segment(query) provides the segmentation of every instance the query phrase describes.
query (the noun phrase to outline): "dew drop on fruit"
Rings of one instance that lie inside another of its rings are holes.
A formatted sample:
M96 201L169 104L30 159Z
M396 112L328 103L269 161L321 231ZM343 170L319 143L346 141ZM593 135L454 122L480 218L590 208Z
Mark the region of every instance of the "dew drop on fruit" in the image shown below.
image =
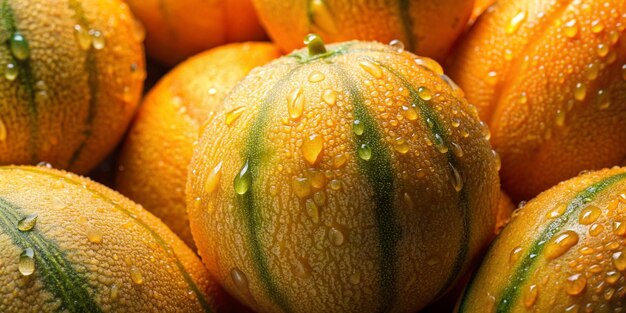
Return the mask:
M302 199L306 198L310 196L312 192L312 187L309 180L307 178L297 177L292 181L292 188L294 192L298 198Z
M116 300L119 296L119 288L116 284L112 284L110 288L110 296L112 300Z
M365 60L366 61L362 61L359 63L360 67L370 74L376 78L381 78L382 76L382 69L376 64L372 62Z
M575 18L564 23L564 33L566 37L571 38L575 37L578 33L578 29L577 20L576 22Z
M13 56L17 59L22 61L28 59L30 55L30 49L29 44L25 37L19 32L16 32L11 36L9 46L10 46L10 50Z
M509 22L507 25L505 30L507 34L514 34L519 28L521 24L525 21L526 17L526 12L524 11L519 11Z
M605 44L601 43L597 45L596 51L598 56L600 57L604 57L608 54L609 50L609 47Z
M597 34L603 31L605 26L604 25L600 19L592 21L591 28L592 32Z
M464 153L464 152L462 148L459 144L453 142L451 145L452 151L456 157L463 157Z
M417 112L413 107L407 106L402 106L402 110L401 113L407 120L412 121L416 121L419 116Z
M484 139L488 140L491 138L491 134L490 130L488 126L485 122L481 121L480 123L481 131L482 136L483 134Z
M342 231L335 227L331 227L328 231L328 238L331 243L336 246L339 246L343 244L345 239L345 236Z
M612 254L612 260L613 264L618 271L622 271L626 270L626 256L623 252L619 251Z
M231 278L233 282L237 288L245 293L249 293L248 286L248 281L246 276L242 271L235 267L231 269Z
M105 40L103 34L98 30L94 29L90 29L89 32L91 39L92 46L97 50L102 50L105 46Z
M400 40L396 39L389 41L389 46L390 46L400 53L404 51L405 47L404 43Z
M320 135L314 134L306 138L302 146L302 152L305 159L311 165L315 164L318 159L323 148L324 140Z
M559 257L564 254L572 247L578 243L579 237L577 233L571 230L568 230L564 232L553 237L547 244L545 248L545 255L547 259L551 260Z
M222 162L220 161L209 173L206 180L205 179L204 189L205 193L210 194L212 194L216 190L219 185L219 184L221 177Z
M462 191L463 185L464 185L463 180L460 174L454 165L449 163L450 168L452 173L452 177L451 182L454 189L458 192Z
M432 93L430 89L426 87L422 86L420 87L419 87L417 91L418 95L419 98L425 101L428 101L432 99Z
M558 109L557 108L555 120L555 124L560 127L564 126L566 114L564 110Z
M598 207L591 205L590 205L581 210L579 214L579 223L583 225L589 225L596 221L598 219L602 212L601 211Z
M209 95L213 95L217 94L217 89L214 87L212 87L208 89L208 93Z
M0 117L0 142L2 142L6 140L7 136L7 131L6 126L3 120Z
M509 263L512 265L516 263L519 259L523 250L519 245L511 250L509 257Z
M525 307L529 308L533 306L535 303L538 297L538 289L537 285L533 284L532 284L527 287L525 291L523 300Z
M363 160L367 161L371 159L372 155L372 150L370 146L366 144L361 144L358 148L358 156Z
M291 91L287 97L287 105L289 117L292 119L298 119L302 115L304 108L304 103L305 99L301 88L296 88Z
M595 224L591 225L591 226L589 229L589 234L592 236L596 236L603 232L604 230L604 226L600 225L602 224Z
M511 61L513 58L513 53L510 49L506 49L504 52L504 59L508 61Z
M249 163L247 160L246 162L240 171L236 176L234 180L234 188L236 193L240 195L243 195L247 193L251 185L252 179L251 174L249 170Z
M242 114L245 111L246 107L242 106L241 106L228 111L225 115L225 121L226 125L231 126Z
M445 144L440 134L436 133L434 135L434 144L437 150L441 153L447 153L449 149L448 148Z
M486 82L490 85L492 86L496 85L498 81L497 72L493 71L489 71L487 74L486 78Z
M320 191L318 192L317 192L313 195L313 199L316 205L321 206L323 206L326 202L326 195L324 192Z
M306 199L308 200L305 203L305 207L307 216L315 223L317 224L319 221L319 209L317 205L314 200L310 199Z
M618 281L621 276L621 275L619 272L615 271L610 271L606 273L606 276L605 281L610 284L614 284Z
M333 158L333 168L337 169L343 167L347 161L347 157L344 153L338 155Z
M341 182L339 180L335 179L334 179L329 182L329 186L331 189L336 191L337 190L341 189Z
M359 120L354 120L353 125L353 131L357 136L361 136L364 132L364 127L363 123Z
M443 69L441 66L438 62L434 60L427 57L419 57L415 59L415 63L426 68L431 71L439 75L445 74L444 73Z
M94 243L101 243L103 239L103 235L102 231L96 228L92 227L88 227L86 233L87 239L88 237L89 242Z
M36 223L38 216L37 214L31 214L19 220L17 226L19 230L23 232L32 230L34 227Z
M308 80L313 83L322 81L325 79L325 75L322 73L318 71L312 71L308 77Z
M393 145L395 150L400 153L402 154L406 154L409 150L410 148L408 144L404 138L400 137L398 138L396 138Z
M609 109L610 105L610 97L607 91L600 89L597 93L595 101L596 103L596 107L601 110Z
M622 80L626 81L626 64L623 64L621 67L621 74Z
M14 81L17 77L19 73L18 67L17 67L15 63L11 62L7 63L4 74L5 78L10 81Z
M620 221L617 221L613 222L613 233L619 236L624 236L626 233L626 223Z
M34 251L30 248L25 248L27 249L24 249L20 256L18 267L19 272L24 276L29 276L34 273L35 267Z
M336 102L337 96L337 92L333 90L329 89L326 89L322 94L322 100L326 103L330 105L334 105Z
M582 293L582 292L585 288L587 284L587 281L585 277L581 274L575 274L570 276L569 276L566 281L566 288L565 286L566 292L570 295L578 295Z
M135 266L131 266L130 271L130 275L131 279L135 284L140 285L144 283L144 279L140 269Z
M500 156L497 151L496 151L492 149L492 154L494 158L494 161L496 166L496 170L499 171L500 171L501 167L501 160Z
M599 62L592 62L587 65L587 70L586 75L587 79L592 81L596 79L598 76L600 70L600 66Z
M326 178L325 174L321 171L314 170L310 170L308 176L309 179L313 188L320 189L324 188L326 182Z
M452 127L457 128L460 126L461 122L462 121L458 118L453 118L451 121L451 123Z
M87 50L91 47L92 41L91 37L87 29L81 25L80 24L76 24L75 26L74 24L74 33L79 46L82 50Z
M574 94L575 99L579 101L583 101L585 99L586 95L586 86L584 83L580 82L578 83L577 83L575 87Z

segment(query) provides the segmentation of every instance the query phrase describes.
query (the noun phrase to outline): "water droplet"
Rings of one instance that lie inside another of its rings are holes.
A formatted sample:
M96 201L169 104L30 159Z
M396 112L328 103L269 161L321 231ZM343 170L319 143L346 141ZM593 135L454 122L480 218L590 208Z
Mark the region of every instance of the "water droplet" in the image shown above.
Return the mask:
M307 216L309 216L313 222L317 224L319 221L319 209L317 205L314 200L310 199L306 199L308 200L305 203L305 207Z
M487 74L486 81L489 85L496 85L496 84L498 81L497 72L493 71L489 71Z
M452 180L451 180L453 188L458 192L462 191L463 185L463 180L460 174L457 169L453 165L449 163L450 168L452 173Z
M405 47L404 43L401 41L397 39L395 39L390 41L389 45L393 48L398 52L400 53L404 51Z
M325 75L322 73L318 71L312 71L308 77L308 80L313 83L322 81L325 79Z
M626 82L626 64L623 64L621 68L622 80L625 80Z
M598 207L591 205L590 205L581 210L581 211L579 215L579 223L583 225L589 225L594 222L598 219L602 212L601 211Z
M578 27L577 23L575 19L571 19L573 20L570 20L564 24L564 33L566 37L571 38L575 37L578 33Z
M372 150L370 146L366 144L361 144L358 149L358 156L363 160L367 161L371 159L372 155Z
M242 114L245 111L246 107L242 106L241 106L228 111L225 115L225 121L226 125L231 126Z
M401 113L406 119L410 121L414 121L419 117L417 112L413 107L403 106L402 105L402 109Z
M298 119L302 115L304 108L304 103L305 99L301 88L296 88L291 91L287 97L287 106L290 119Z
M322 150L324 142L323 138L317 134L313 134L307 138L304 142L302 146L302 152L305 159L308 163L312 165L316 163Z
M119 287L115 284L113 284L110 288L110 296L112 300L116 300L119 296Z
M564 232L551 238L546 246L545 251L546 258L550 260L557 258L564 254L572 247L578 243L579 237L577 233L571 230L568 230Z
M501 160L500 155L496 152L498 151L492 150L493 158L494 156L494 161L496 166L496 170L499 171L500 171L501 167Z
M608 54L609 50L609 46L606 45L602 43L598 44L596 52L599 57L604 57Z
M329 187L333 190L337 190L341 189L341 182L339 180L335 179L334 179L329 182Z
M538 297L538 289L537 285L533 284L527 287L525 292L523 301L525 306L528 308L532 307L536 301Z
M599 62L592 62L587 65L587 69L586 76L588 80L595 80L598 76L600 68L600 66Z
M12 62L8 62L5 69L5 78L10 81L14 81L17 77L19 73L18 67Z
M457 128L460 126L461 122L461 120L457 118L453 118L451 121L451 123L452 127Z
M236 193L240 195L243 195L247 193L251 185L252 181L251 172L250 174L249 167L249 163L247 160L246 162L240 171L236 176L234 180L234 188Z
M512 250L509 256L509 261L512 265L516 263L519 259L523 250L520 246L518 246L513 249Z
M488 126L485 122L481 121L480 124L481 129L481 133L486 140L488 140L491 138L491 134L490 130Z
M301 177L297 177L293 180L292 185L292 187L294 192L298 198L302 199L306 198L311 195L312 191L311 185L309 180L306 178Z
M512 34L516 32L519 28L521 24L525 21L526 17L526 12L524 11L519 11L509 22L505 29L507 34Z
M77 24L75 25L74 26L74 30L75 36L79 46L82 50L88 50L91 46L92 40L90 35L89 34L88 30L85 29L82 25L78 24Z
M591 28L592 32L597 34L598 33L602 32L604 29L604 25L599 19L597 20L592 21L592 26Z
M454 143L451 143L452 150L456 157L462 157L464 154L464 152L462 148L459 144L452 142Z
M596 107L601 110L604 110L610 107L610 98L609 94L605 90L601 89L597 91L596 102Z
M426 87L423 86L419 87L417 91L418 95L419 98L425 101L428 101L432 99L432 92Z
M506 49L504 53L504 56L505 60L510 61L513 59L513 53L510 49Z
M618 221L614 221L616 222L613 222L613 233L619 236L624 236L626 233L626 223Z
M20 32L14 32L10 39L10 49L13 56L17 59L22 61L28 59L30 55L30 49L28 41L25 38Z
M436 133L434 135L434 144L437 150L441 153L446 153L448 152L448 148L445 144L440 134Z
M208 89L208 93L209 95L213 95L217 94L217 89L214 87L212 87Z
M622 251L613 253L612 257L612 261L615 267L618 271L622 271L626 270L626 256Z
M353 131L357 136L361 136L364 132L364 127L363 123L359 120L354 120L353 125Z
M360 67L370 74L376 78L381 78L382 76L382 69L376 64L372 62L365 60L367 61L362 61L359 63Z
M144 281L142 273L141 273L140 269L135 266L131 266L130 271L130 275L131 279L135 284L140 285L144 283Z
M518 98L518 102L521 104L526 104L528 99L527 96L526 92L522 92L519 96Z
M566 292L570 295L578 295L582 293L582 292L585 288L587 284L587 280L586 279L583 275L579 274L575 274L568 277L566 283Z
M557 108L555 120L555 124L560 127L564 126L566 114L564 110L558 109Z
M328 238L330 242L336 246L340 246L344 243L345 237L343 232L337 228L335 227L331 227L328 231Z
M614 284L618 281L621 276L621 275L619 272L615 271L610 271L606 273L606 282L610 284Z
M100 30L93 29L89 29L89 33L91 36L92 45L96 50L100 50L104 48L105 46L105 40L103 35Z
M206 180L205 179L204 189L205 193L210 194L211 194L217 190L221 178L221 174L222 162L220 161L209 173Z
M27 248L21 253L18 265L18 269L20 273L24 276L29 276L34 273L35 269L34 251L30 248Z
M419 57L415 59L415 63L426 68L435 73L439 75L443 75L444 73L443 69L440 64L436 61L427 57Z
M337 96L337 92L333 90L329 89L328 89L324 91L322 95L322 100L328 104L330 105L334 105L336 102Z
M586 87L584 83L580 82L576 84L574 94L575 99L579 101L583 101L585 99L586 95Z
M242 271L235 267L231 269L231 278L237 288L245 293L248 293L249 289L248 285L248 281L246 276Z
M23 232L32 230L36 223L38 216L37 214L32 214L23 218L19 221L17 225L19 230Z
M333 168L338 169L336 168L340 168L345 164L347 160L347 156L344 154L339 154L333 158Z
M593 224L589 229L589 234L592 236L596 236L598 235L604 231L604 226L603 226L600 224Z
M400 137L398 138L396 138L394 142L394 149L398 152L402 154L406 154L409 150L410 148L408 144L404 138Z
M101 230L97 229L98 228L89 227L88 229L87 227L86 235L89 241L93 243L101 243L103 239L103 235Z

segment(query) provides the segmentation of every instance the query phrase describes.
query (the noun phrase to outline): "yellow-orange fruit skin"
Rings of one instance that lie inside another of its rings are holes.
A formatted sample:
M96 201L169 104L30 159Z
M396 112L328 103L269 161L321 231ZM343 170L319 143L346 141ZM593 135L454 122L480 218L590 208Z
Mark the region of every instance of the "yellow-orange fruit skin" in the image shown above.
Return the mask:
M124 144L118 164L118 172L116 176L116 186L117 190L139 203L161 219L191 247L195 246L189 228L185 202L185 188L187 173L187 167L193 154L193 143L197 138L200 127L208 115L220 108L221 101L236 83L240 80L253 68L264 64L279 56L278 48L269 43L243 43L222 46L195 56L182 63L161 79L145 98Z
M516 208L515 204L512 201L508 195L503 191L501 191L500 198L498 202L497 211L495 214L496 218L496 226L494 234L499 234L502 229L507 225L510 220L512 214Z
M19 312L58 312L62 308L71 312L212 312L224 294L211 278L197 256L159 220L136 204L108 188L76 175L42 167L0 167L0 245L2 270L0 274L0 311L8 313ZM20 257L25 249L34 249L34 272L27 277L22 274ZM32 228L19 230L17 221L36 214L36 222Z
M172 66L197 53L223 44L235 42L261 40L265 39L265 34L263 29L260 25L250 0L126 0L132 10L145 27L146 35L146 48L148 56L165 65Z
M492 236L499 190L495 159L475 114L454 85L446 83L435 65L421 66L424 60L408 52L377 43L348 42L328 46L326 53L310 56L301 50L253 70L225 99L223 105L240 109L238 118L222 111L210 118L199 140L189 170L187 200L191 229L200 254L208 269L230 293L258 312L375 312L383 309L392 312L414 312L451 288Z
M484 12L492 5L497 1L495 0L476 0L474 4L474 5L471 16L468 23L472 24L478 19L483 12Z
M473 8L473 0L441 0L437 1L425 0L412 1L398 0L375 1L371 0L357 1L328 0L290 1L264 0L253 0L260 19L274 42L286 52L302 47L302 37L311 32L317 33L327 42L337 42L349 40L373 40L385 43L395 40L401 40L407 50L439 60L443 60L458 36L464 31Z
M119 1L89 0L85 1L65 0L53 0L40 3L29 1L6 1L3 22L21 34L30 47L30 55L24 60L17 59L9 48L9 43L0 46L0 93L3 99L0 104L0 164L33 164L44 162L79 173L85 173L94 167L117 145L128 125L140 98L145 72L144 58L141 38L137 37L133 17L125 4ZM6 69L11 66L18 70L12 81ZM3 40L15 34L6 30ZM79 37L86 41L87 46L82 47Z
M626 61L626 43L623 39L625 25L626 3L622 1L520 1L499 1L480 18L460 46L450 75L463 89L469 101L478 107L481 118L491 126L491 143L502 157L501 175L504 188L515 201L528 199L561 181L574 176L581 171L601 168L621 163L626 154L626 146L617 144L626 141L626 126L622 122L626 117L626 107L622 105L626 99L625 65Z
M571 311L616 312L624 309L623 301L626 291L626 280L623 275L626 264L625 220L626 216L626 168L613 168L582 175L561 183L537 196L515 213L513 218L492 245L476 275L470 283L460 302L458 312L564 312Z

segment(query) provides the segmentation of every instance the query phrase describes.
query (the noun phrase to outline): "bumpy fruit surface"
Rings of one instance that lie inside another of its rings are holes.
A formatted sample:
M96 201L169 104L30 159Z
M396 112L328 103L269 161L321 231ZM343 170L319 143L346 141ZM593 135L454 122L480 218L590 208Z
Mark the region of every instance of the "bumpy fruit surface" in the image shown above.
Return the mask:
M478 106L480 118L489 124L491 131L491 143L502 158L501 176L504 188L515 201L526 200L563 180L576 176L582 170L598 169L620 164L626 155L626 122L626 62L626 42L623 38L626 27L626 1L537 1L515 0L498 2L482 16L459 47L451 76L463 89L469 102Z
M422 307L453 285L493 234L499 190L496 162L476 113L442 72L437 63L380 43L348 42L325 47L317 35L307 36L308 50L301 50L253 70L224 100L224 106L232 108L209 119L194 153L187 185L187 200L192 233L204 262L225 288L249 306L261 312L373 312L384 310L391 312L412 312Z
M626 268L626 168L614 168L582 175L562 183L542 193L514 214L514 218L502 232L492 245L477 274L470 283L460 303L458 312L586 312L618 312L624 309L623 299L626 295L626 279L624 275Z
M278 48L268 43L244 43L223 46L198 55L182 63L165 76L150 92L145 98L123 147L116 177L116 188L122 193L139 203L162 220L191 247L195 247L189 227L185 202L185 188L188 164L192 161L193 143L197 138L200 127L209 114L221 108L221 102L236 83L240 80L253 68L264 64L279 56Z

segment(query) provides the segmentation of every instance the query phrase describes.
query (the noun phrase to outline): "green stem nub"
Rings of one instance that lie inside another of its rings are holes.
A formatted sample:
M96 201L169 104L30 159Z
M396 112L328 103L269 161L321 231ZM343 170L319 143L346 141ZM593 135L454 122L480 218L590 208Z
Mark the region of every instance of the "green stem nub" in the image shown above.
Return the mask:
M304 40L304 44L308 46L309 57L315 56L321 54L326 53L326 49L324 43L322 39L319 35L311 33L306 36Z

